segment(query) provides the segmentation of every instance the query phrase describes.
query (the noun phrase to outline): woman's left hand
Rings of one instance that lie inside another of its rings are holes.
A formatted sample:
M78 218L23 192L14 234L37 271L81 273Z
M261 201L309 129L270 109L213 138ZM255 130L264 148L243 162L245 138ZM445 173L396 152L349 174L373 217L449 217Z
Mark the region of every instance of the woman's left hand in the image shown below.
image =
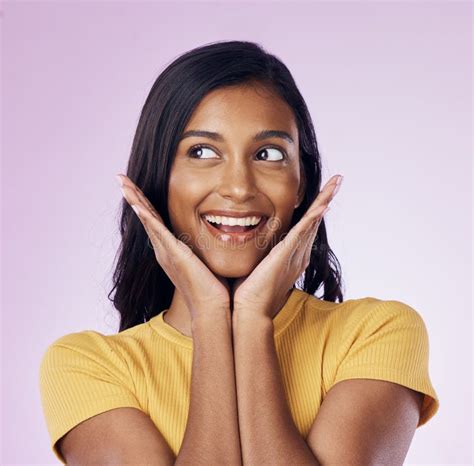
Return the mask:
M312 246L322 219L329 208L329 204L336 194L342 181L343 177L339 175L331 178L303 216L291 229L282 241L278 243L247 277L237 278L233 286L233 319L244 314L253 317L263 316L273 319L285 303L290 289L309 264Z

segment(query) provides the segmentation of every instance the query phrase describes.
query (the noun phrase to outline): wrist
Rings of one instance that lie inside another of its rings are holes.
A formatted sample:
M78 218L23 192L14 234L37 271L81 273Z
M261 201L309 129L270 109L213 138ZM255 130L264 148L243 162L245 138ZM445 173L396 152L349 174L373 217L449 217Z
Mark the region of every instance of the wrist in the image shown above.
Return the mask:
M233 328L240 327L244 327L248 325L252 327L260 327L273 326L273 320L267 315L266 315L261 312L251 308L240 307L236 307L233 311L232 316L232 324Z
M232 322L230 307L222 306L218 306L199 310L193 313L191 320L191 324L192 328L202 325L208 326L217 324L218 325L224 323L230 326Z

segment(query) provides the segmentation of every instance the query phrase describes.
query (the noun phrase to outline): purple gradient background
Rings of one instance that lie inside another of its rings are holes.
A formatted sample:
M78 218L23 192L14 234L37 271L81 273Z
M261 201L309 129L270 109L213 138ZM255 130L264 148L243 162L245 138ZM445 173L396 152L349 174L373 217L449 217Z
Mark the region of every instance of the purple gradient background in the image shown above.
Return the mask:
M400 300L414 307L424 318L430 337L430 376L442 403L438 414L416 432L405 464L470 464L472 460L472 294L472 187L472 5L466 2L358 3L111 3L10 3L2 5L3 60L2 269L2 410L3 443L2 464L58 464L50 449L39 398L38 368L45 349L56 337L90 328L110 335L118 330L118 316L107 299L114 255L119 243L117 215L121 195L114 176L125 169L139 113L154 80L164 67L180 54L199 45L218 40L241 39L259 42L287 64L306 100L314 120L324 166L323 182L338 172L346 177L327 217L330 243L342 265L346 299L368 296Z

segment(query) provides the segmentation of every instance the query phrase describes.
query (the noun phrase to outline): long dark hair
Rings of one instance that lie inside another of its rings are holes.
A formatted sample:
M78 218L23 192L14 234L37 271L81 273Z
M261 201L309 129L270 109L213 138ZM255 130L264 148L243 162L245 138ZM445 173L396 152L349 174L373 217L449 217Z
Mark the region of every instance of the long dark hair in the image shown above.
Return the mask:
M299 220L320 191L321 183L321 162L314 129L310 114L289 70L276 56L268 53L258 44L246 41L219 41L196 48L180 56L167 66L154 83L142 109L132 146L126 174L144 193L159 213L168 228L172 231L167 208L168 181L173 159L181 135L194 110L205 95L216 88L255 82L262 83L275 91L293 109L299 133L300 157L306 181L306 190L303 201L294 211L291 227ZM122 199L120 216L121 243L118 252L118 259L113 276L113 287L108 296L121 316L119 332L147 321L170 306L174 290L174 285L160 266L148 241L148 237L141 223L125 199ZM343 302L340 264L328 244L324 219L320 225L312 250L309 266L305 269L303 283L297 283L299 288L312 295L324 284L324 295L320 299Z

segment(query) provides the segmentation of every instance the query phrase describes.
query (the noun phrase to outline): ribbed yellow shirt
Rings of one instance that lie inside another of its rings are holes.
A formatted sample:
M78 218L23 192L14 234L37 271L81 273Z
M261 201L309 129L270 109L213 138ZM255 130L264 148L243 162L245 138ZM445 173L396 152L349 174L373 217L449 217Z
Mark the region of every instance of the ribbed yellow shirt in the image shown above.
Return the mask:
M322 300L295 288L284 306L274 318L274 338L285 391L294 422L302 436L306 438L324 397L332 386L344 379L365 378L391 381L425 394L419 426L425 424L439 409L439 400L429 378L429 339L423 319L413 308L399 301L368 297L337 303ZM184 436L190 399L193 340L166 323L161 313L147 322L113 335L104 335L91 330L68 334L56 340L47 348L40 367L39 380L41 399L52 448L58 459L64 463L56 447L57 440L79 423L97 414L119 407L135 407L148 414L177 457Z

